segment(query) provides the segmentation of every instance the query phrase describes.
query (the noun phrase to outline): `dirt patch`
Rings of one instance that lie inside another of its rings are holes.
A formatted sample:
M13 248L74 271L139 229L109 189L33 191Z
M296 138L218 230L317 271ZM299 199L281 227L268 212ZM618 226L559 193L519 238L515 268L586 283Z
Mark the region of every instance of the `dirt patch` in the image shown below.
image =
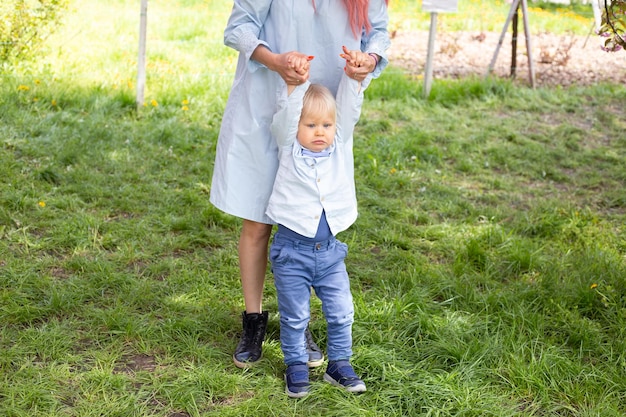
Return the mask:
M123 361L115 367L116 372L131 374L141 371L152 372L156 369L156 362L154 357L149 355L141 354L125 357Z
M532 56L535 73L536 86L553 86L592 85L601 82L610 82L626 85L626 51L606 52L600 49L603 39L594 34L590 36L557 35L545 33L530 36ZM437 33L433 58L433 80L486 75L495 52L501 34L493 32L455 32L453 33ZM427 56L428 32L424 31L406 32L398 32L394 34L388 55L391 65L399 68L411 75L423 76ZM512 38L510 29L502 41L492 73L499 77L509 77L511 73L512 49ZM518 36L517 46L515 80L529 85L529 70L526 40L522 30Z

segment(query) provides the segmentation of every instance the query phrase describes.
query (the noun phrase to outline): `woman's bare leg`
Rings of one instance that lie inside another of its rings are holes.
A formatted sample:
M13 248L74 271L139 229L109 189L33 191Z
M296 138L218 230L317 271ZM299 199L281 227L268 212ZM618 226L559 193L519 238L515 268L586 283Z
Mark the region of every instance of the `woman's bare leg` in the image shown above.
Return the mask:
M265 275L267 264L268 244L272 226L247 220L244 220L239 243L239 260L242 290L244 296L245 310L242 314L243 333L233 356L234 364L241 368L250 367L262 357L262 345L265 335L268 318L268 313L262 311L262 300Z
M246 313L262 313L262 304L263 290L268 259L268 244L272 229L272 225L247 220L243 220L243 224L238 247L241 282Z

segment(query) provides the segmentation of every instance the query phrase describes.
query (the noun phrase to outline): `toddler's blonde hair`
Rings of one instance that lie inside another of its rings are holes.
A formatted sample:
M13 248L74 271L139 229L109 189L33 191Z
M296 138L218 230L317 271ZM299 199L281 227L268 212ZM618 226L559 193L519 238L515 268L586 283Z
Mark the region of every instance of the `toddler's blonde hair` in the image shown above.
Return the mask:
M336 117L336 101L330 90L321 84L311 84L305 93L303 100L303 104L302 115L332 115L334 120Z

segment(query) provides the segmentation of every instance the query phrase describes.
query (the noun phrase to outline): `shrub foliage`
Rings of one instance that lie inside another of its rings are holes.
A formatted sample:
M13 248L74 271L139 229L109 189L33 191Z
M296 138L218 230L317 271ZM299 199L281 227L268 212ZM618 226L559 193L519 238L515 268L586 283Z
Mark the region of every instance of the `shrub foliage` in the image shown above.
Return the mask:
M43 40L57 28L64 11L68 9L69 0L3 0L0 4L0 62L5 62L20 59L32 58L41 45Z

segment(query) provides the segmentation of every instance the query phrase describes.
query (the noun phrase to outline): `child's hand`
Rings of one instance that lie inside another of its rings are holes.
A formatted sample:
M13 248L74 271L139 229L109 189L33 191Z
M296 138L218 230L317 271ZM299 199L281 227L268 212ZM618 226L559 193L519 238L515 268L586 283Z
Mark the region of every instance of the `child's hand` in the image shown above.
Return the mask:
M350 50L343 45L343 53L339 55L347 61L344 70L348 76L358 81L363 81L369 73L373 72L377 63L375 59L370 55L359 50Z
M347 47L343 46L343 53L339 55L346 60L346 65L357 67L364 66L367 62L373 59L367 54L359 50L349 50Z

